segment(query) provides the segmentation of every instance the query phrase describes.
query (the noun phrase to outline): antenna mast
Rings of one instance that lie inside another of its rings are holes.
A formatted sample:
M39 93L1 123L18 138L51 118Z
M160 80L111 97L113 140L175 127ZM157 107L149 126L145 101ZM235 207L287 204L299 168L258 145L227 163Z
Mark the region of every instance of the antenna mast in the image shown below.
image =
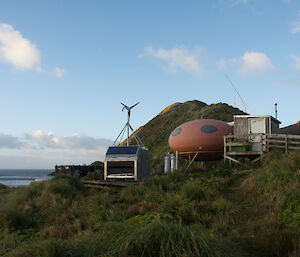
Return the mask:
M245 104L241 96L231 80L230 79L226 73L225 75L226 79L227 79L238 95L242 102L244 106L245 112L247 113L246 105Z

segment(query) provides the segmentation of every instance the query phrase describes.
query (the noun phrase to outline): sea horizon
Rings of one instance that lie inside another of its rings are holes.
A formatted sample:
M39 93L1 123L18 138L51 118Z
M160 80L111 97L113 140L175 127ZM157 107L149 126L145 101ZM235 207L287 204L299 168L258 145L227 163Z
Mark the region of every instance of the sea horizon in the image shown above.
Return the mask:
M54 169L0 169L0 184L7 185L5 186L11 187L26 186L35 181L39 181L51 179L50 173L54 172Z

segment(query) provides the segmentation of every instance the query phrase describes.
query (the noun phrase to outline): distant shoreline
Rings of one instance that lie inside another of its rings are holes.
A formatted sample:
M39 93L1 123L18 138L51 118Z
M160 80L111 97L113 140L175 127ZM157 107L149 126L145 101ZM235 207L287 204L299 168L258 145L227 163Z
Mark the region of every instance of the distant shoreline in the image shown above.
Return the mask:
M30 183L35 182L46 180L48 180L52 178L51 174L55 170L51 169L0 169L0 184L7 186L11 188L22 186L28 186Z

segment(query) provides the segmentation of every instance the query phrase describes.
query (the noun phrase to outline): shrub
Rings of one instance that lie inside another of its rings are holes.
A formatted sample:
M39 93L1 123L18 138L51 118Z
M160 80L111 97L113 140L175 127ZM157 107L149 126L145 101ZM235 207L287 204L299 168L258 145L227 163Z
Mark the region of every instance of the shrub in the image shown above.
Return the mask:
M218 198L214 203L214 205L218 213L225 214L230 214L230 213L232 210L232 206L230 202L225 199L225 198L221 196L221 197Z
M1 184L0 185L0 190L6 189L10 188L8 186Z
M129 224L134 224L143 225L148 224L152 222L156 219L168 220L170 221L172 220L172 216L168 214L159 213L155 212L149 212L151 213L147 213L144 215L137 215L130 218L125 221Z
M27 202L26 196L26 192L23 187L19 189L21 190L16 190L11 192L3 197L0 202L0 226L3 230L5 229L9 231L15 231L15 230L28 228L34 226L36 222L32 208L30 208L30 203Z
M180 223L175 223L156 218L153 222L137 228L129 234L127 234L121 239L120 256L126 256L155 257L159 256L164 257L175 257L190 256L188 257L198 256L213 257L218 255L217 243L202 229L192 230L191 228Z
M6 256L10 257L30 257L34 256L53 257L67 257L72 256L70 251L66 245L63 241L59 240L51 239L53 240L47 240L39 242L32 244L30 243L24 244L17 248Z
M205 194L203 190L203 186L200 181L196 180L192 180L194 181L190 181L184 184L181 190L183 197L191 201L196 200L194 201L199 201L204 198L205 198Z
M83 194L87 191L84 185L77 177L73 176L62 176L60 177L56 177L51 181L50 182L49 190L51 193L58 194L65 198L71 199L75 197L75 196L79 194Z
M299 235L300 233L300 201L298 200L293 202L291 204L278 215L279 221L283 224L288 227L294 228L297 232Z
M194 202L184 202L179 208L177 214L178 218L183 219L181 220L185 223L183 224L190 224L200 220L200 216L196 209Z
M98 180L103 179L103 175L102 177L98 172L87 172L89 173L85 176L80 179L83 180Z
M171 180L169 175L158 175L145 179L142 183L143 185L150 190L168 191L172 190L173 186L172 180Z

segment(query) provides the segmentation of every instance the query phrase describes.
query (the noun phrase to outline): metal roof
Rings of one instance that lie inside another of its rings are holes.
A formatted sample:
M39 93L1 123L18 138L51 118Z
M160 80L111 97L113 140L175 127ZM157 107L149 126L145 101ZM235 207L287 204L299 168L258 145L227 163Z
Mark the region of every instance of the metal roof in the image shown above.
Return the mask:
M139 149L139 146L112 146L108 148L106 155L136 155Z
M233 115L234 119L235 117L240 118L264 118L271 117L272 119L273 120L278 123L280 124L282 123L271 115Z

